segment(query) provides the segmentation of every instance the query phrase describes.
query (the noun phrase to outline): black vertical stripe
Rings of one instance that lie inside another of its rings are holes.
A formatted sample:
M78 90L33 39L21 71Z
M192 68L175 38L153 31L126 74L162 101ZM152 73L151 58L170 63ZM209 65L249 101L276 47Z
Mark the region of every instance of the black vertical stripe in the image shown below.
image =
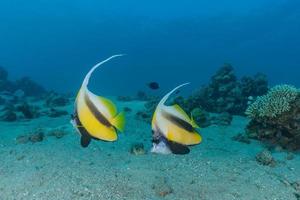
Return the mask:
M80 133L82 137L91 137L90 133L85 129L85 126L84 128L78 116L77 110L76 108L74 115L72 116L72 120L74 120L78 130Z
M189 123L181 119L176 116L174 116L164 111L162 113L163 117L164 117L168 120L169 120L173 123L177 125L179 127L184 129L189 132L193 132L194 130L193 126Z
M105 117L97 108L89 98L88 95L85 94L84 97L85 102L87 105L89 109L97 120L104 125L108 127L109 127L113 126L111 124Z

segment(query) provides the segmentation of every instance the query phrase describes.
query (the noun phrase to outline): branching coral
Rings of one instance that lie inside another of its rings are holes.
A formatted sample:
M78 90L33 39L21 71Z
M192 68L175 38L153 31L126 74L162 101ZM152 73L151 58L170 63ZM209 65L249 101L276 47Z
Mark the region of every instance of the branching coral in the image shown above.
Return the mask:
M257 98L255 102L250 105L245 113L252 119L247 126L246 131L248 137L265 141L269 142L270 144L282 146L284 148L290 150L300 150L300 91L293 86L289 85L278 85L269 90L269 92L265 95Z
M282 113L287 112L291 109L291 103L295 101L295 100L299 94L299 90L293 86L284 84L285 85L278 85L272 88L266 95L258 97L247 109L246 111L246 115L253 119L256 118L262 118L266 117L271 118L275 118L281 115Z

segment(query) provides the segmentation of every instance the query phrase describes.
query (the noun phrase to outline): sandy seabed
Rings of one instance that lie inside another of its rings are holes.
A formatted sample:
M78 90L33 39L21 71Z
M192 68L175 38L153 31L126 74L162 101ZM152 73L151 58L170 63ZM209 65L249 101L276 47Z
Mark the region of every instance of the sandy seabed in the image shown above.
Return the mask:
M150 125L145 122L135 119L135 111L142 109L143 102L119 102L120 107L127 106L134 110L127 115L127 126L124 134L120 134L117 142L110 143L95 141L86 149L80 147L78 134L74 131L69 122L69 116L52 119L45 117L25 122L9 123L0 122L0 200L74 200L115 200L123 199L134 200L155 200L159 199L174 200L235 200L297 200L296 190L292 187L291 183L300 181L300 155L296 153L292 160L287 159L287 152L274 152L273 155L277 162L276 167L262 166L256 162L255 155L264 149L263 144L253 140L250 145L234 141L230 138L243 132L247 122L246 118L235 116L231 126L225 127L212 126L202 129L203 143L191 148L191 153L183 156L173 155L154 155L148 152L144 155L134 155L129 152L132 144L139 142L144 143L146 151L150 149L151 132ZM16 137L24 134L39 127L47 130L59 128L64 128L69 134L59 139L52 137L47 137L41 142L35 143L17 144ZM66 108L71 113L72 109L71 105Z

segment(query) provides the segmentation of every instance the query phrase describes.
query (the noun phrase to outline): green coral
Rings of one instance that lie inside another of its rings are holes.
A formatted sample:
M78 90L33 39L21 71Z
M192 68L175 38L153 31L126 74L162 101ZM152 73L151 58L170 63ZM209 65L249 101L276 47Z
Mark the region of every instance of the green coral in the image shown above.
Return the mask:
M295 87L291 85L288 85L284 84L282 85L278 85L270 89L268 93L266 95L258 97L257 98L247 109L245 113L248 116L253 119L258 118L264 118L266 117L271 118L275 118L286 112L287 112L291 109L291 105L296 99L299 94L299 90Z

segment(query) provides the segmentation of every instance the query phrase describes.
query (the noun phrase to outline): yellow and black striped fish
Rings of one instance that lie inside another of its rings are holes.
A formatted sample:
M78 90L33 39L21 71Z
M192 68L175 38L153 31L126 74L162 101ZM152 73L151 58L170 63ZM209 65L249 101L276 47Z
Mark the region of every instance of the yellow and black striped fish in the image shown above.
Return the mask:
M98 96L89 91L87 86L90 78L92 74L98 67L112 59L116 57L123 56L121 55L114 55L103 61L97 64L90 70L86 76L78 93L75 103L75 107L71 122L81 136L81 145L86 148L90 143L92 139L107 141L116 141L118 136L117 135L117 131L123 132L125 123L125 117L123 112L118 113L117 109L113 102L106 98Z
M162 98L157 107L154 114L152 121L153 143L152 152L154 153L169 154L167 153L182 154L186 154L190 151L187 145L195 145L201 143L202 139L200 135L197 131L199 127L195 122L192 117L189 117L183 109L178 105L166 106L165 104L170 95L178 89L183 86L189 84L188 82L177 87L170 92Z

